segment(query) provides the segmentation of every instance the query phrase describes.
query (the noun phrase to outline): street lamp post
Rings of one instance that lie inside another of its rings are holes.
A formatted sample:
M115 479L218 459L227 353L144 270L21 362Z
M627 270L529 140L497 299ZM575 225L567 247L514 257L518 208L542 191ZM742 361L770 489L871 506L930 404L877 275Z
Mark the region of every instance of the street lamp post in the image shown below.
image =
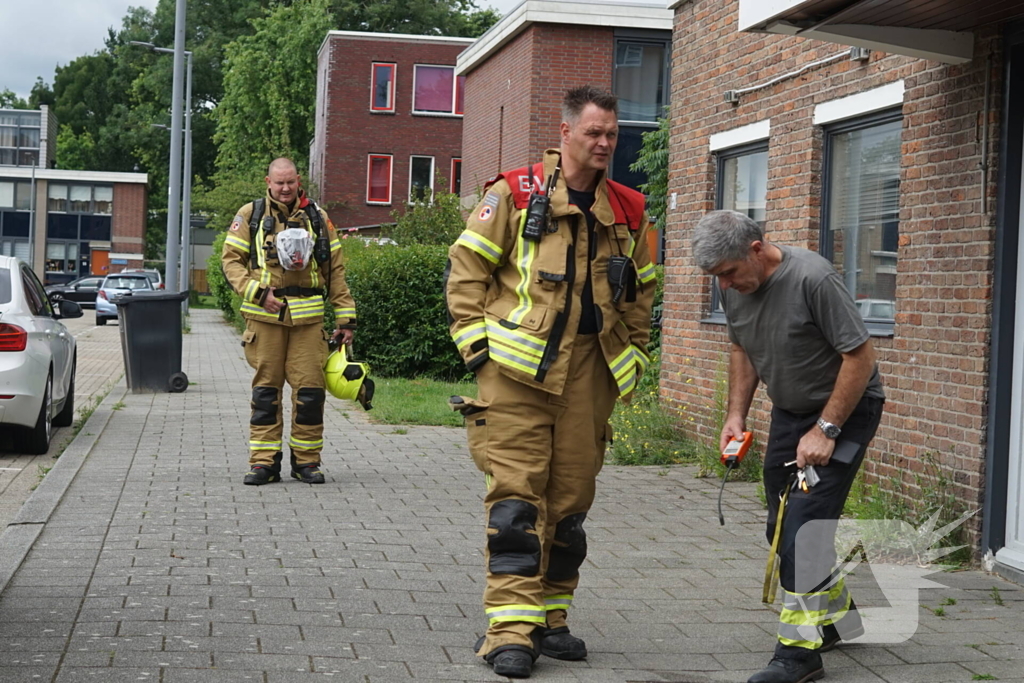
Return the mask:
M186 50L184 54L186 58L186 87L184 119L185 138L184 155L184 181L180 231L180 257L181 261L179 291L187 291L191 285L191 215L192 157L191 119L192 115L192 52ZM130 41L130 44L146 48L152 52L174 54L174 49L158 47L151 43L140 41ZM156 127L168 128L158 124Z

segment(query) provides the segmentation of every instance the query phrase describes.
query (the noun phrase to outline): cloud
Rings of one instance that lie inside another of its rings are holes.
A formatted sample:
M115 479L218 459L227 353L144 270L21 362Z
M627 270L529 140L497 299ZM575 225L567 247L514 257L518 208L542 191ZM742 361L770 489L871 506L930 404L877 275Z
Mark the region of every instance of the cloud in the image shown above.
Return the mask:
M80 56L92 53L103 48L109 27L120 28L122 19L131 5L155 8L157 0L37 0L30 4L4 0L0 5L0 25L5 28L4 39L0 41L0 64L5 65L0 74L0 91L7 87L25 98L39 75L51 85L57 65L65 65Z

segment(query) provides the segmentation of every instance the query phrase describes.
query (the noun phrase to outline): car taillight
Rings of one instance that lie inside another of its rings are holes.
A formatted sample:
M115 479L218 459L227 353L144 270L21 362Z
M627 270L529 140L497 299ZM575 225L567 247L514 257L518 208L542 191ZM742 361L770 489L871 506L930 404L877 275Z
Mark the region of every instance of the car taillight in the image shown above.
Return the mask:
M107 295L105 291L101 289L102 290L98 290L98 296L103 299L105 300L109 300Z
M164 283L159 283L157 287L159 289L164 289L165 287Z
M24 351L26 348L28 335L25 329L15 325L0 323L0 352L11 352Z

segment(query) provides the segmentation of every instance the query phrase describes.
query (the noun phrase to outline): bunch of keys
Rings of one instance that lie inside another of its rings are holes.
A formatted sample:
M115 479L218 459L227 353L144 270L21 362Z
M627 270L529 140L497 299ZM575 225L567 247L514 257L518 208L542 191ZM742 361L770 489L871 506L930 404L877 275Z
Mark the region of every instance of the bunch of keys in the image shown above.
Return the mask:
M797 477L793 485L793 490L800 490L806 493L812 488L820 482L820 477L817 473L814 465L808 465L797 471ZM791 466L796 465L797 460L793 460L784 464L784 466Z

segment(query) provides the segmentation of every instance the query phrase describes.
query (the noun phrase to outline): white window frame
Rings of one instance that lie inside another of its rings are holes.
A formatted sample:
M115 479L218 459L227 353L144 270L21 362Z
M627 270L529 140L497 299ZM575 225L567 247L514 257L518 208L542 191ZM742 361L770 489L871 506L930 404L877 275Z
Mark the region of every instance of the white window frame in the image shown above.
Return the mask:
M408 195L407 200L410 205L415 201L412 194L413 186L412 182L413 166L413 160L418 159L430 159L430 184L429 182L430 196L427 203L432 203L434 198L435 185L436 162L435 157L426 155L410 155L409 166L409 172Z
M393 193L394 159L393 154L374 154L370 153L367 158L366 189L366 204L370 205L385 206L391 205ZM388 183L388 196L387 201L374 200L370 198L372 176L371 176L373 160L379 158L386 158L389 164Z
M397 64L390 62L372 62L371 67L370 108L371 113L395 113L396 109L397 73ZM390 81L391 85L389 96L389 106L386 108L380 108L375 106L375 73L377 68L382 66L390 67L391 73Z
M413 70L412 114L420 116L451 117L463 118L464 114L460 113L456 113L456 104L457 98L459 77L455 72L455 67L450 65L434 64L415 64ZM451 108L449 112L437 112L417 110L416 107L417 89L418 71L420 67L451 69L453 78L453 89L451 95Z

